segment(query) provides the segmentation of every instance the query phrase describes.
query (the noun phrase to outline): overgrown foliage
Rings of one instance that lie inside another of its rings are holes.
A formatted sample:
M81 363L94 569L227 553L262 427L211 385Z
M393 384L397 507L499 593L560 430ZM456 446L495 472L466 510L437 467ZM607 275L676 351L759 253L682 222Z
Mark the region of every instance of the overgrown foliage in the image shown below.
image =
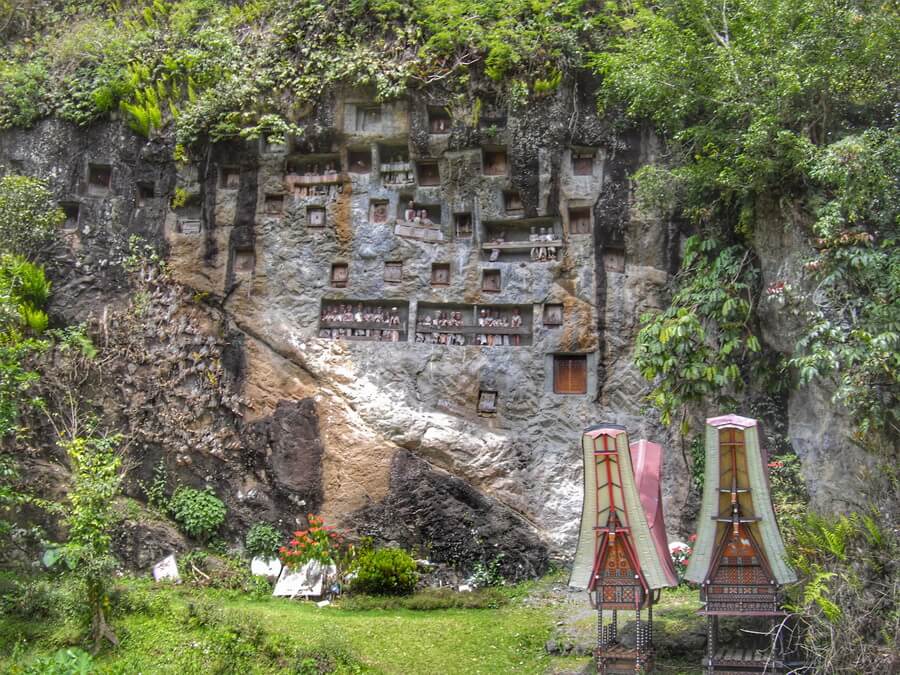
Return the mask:
M790 609L795 612L800 623L801 643L806 659L821 672L895 672L900 652L900 542L896 527L896 510L890 498L880 498L868 513L830 518L810 513L794 524L795 541L790 550L792 563L801 575L803 583L793 590ZM887 470L887 483L896 492L899 488L895 467Z
M251 556L266 559L272 559L277 557L278 551L284 539L283 534L274 526L268 523L255 523L248 531L246 537L245 546L247 551Z
M754 364L761 345L753 331L753 300L757 275L748 251L738 246L723 247L714 239L695 236L688 240L676 292L668 309L661 314L643 316L635 361L643 376L656 384L649 398L661 412L663 422L669 424L678 410L689 404L723 405L734 404L732 394L742 387L747 370ZM686 418L682 415L683 432L687 431Z
M168 505L170 514L186 534L200 541L205 541L215 534L219 528L224 522L227 510L223 502L210 489L200 490L180 485L174 492Z
M418 581L418 574L415 561L406 551L398 548L381 548L361 551L352 564L351 571L356 574L352 581L352 589L356 592L372 595L407 595L413 592Z
M109 591L116 562L110 551L112 529L117 519L113 506L115 497L120 493L123 476L121 454L116 450L122 439L119 435L105 436L93 435L88 437L79 436L59 441L69 460L72 473L72 482L64 508L64 521L68 531L68 539L63 547L49 550L44 562L51 564L59 561L84 584L84 601L91 615L91 634L96 654L105 639L117 646L118 640L108 623L111 607Z
M64 213L56 204L45 183L38 179L14 174L0 177L0 251L23 256L30 260L34 260L43 252L45 246L52 240L56 230L65 219Z

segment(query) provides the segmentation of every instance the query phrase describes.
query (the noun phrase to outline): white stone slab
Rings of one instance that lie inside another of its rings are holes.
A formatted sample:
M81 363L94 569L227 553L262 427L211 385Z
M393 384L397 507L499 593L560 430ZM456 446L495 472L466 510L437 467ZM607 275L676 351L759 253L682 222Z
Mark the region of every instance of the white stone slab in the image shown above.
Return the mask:
M293 571L286 567L282 569L275 586L273 596L294 598L298 596L311 597L321 597L323 593L325 575L332 579L336 573L336 568L333 563L326 568L317 561L310 561L297 571Z
M251 561L251 573L256 576L262 576L266 577L277 578L281 573L283 566L278 558L269 559L254 557Z
M174 554L171 554L160 561L153 566L153 574L154 580L158 582L166 580L171 581L180 582L181 580L177 565L177 562Z

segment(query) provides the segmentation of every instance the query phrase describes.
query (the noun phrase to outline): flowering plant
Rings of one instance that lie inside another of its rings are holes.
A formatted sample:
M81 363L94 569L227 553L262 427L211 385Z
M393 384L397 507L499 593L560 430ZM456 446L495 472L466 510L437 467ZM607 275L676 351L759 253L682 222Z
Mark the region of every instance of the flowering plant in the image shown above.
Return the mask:
M279 557L285 566L291 569L297 569L313 559L324 565L332 564L338 556L344 537L331 526L325 526L322 518L313 514L307 514L309 526L308 530L300 530L293 533L293 537L287 545L279 548Z
M691 546L682 544L677 544L670 547L670 552L679 581L683 581L688 564L693 551ZM689 540L692 544L696 539L696 535L691 535Z

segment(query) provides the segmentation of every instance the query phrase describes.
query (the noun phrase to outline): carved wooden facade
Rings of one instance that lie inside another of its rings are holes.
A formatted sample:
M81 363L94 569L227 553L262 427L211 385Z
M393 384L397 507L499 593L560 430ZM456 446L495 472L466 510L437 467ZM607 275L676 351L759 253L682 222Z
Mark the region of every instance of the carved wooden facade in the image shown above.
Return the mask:
M696 543L685 578L699 584L707 622L707 654L703 664L706 672L752 673L784 671L785 664L777 627L785 616L780 607L780 588L796 579L787 564L784 548L775 518L768 487L766 461L760 448L758 426L755 420L734 415L707 419L706 444L706 477ZM765 619L770 628L768 643L749 649L721 648L718 644L718 622L720 616L754 617Z
M662 456L661 446L643 440L630 445L624 427L608 424L587 428L582 437L585 471L585 494L580 535L570 585L587 588L593 606L598 610L597 667L600 674L648 672L653 664L652 628L652 609L662 587L677 585L677 580L667 548L659 491L659 473ZM619 610L634 611L636 625L636 639L633 647L622 644L617 637Z

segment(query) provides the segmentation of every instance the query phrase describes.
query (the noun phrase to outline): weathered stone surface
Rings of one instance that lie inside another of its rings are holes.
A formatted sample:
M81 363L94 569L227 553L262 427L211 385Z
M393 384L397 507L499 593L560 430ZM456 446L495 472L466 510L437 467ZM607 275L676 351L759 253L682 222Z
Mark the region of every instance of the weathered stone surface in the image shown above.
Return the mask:
M453 564L465 569L470 567L472 561L491 562L499 557L501 570L507 578L527 578L543 573L549 563L547 547L527 523L510 509L480 493L464 481L432 466L407 451L400 451L395 456L391 470L390 491L384 500L355 514L364 525L359 528L361 533L375 538L378 542L398 544L408 549L415 548L436 562Z
M681 226L635 210L630 175L660 155L659 142L645 129L619 134L596 111L593 82L565 82L553 93L521 109L504 109L484 96L483 125L456 114L447 134L429 134L428 106L451 104L438 90L382 105L379 124L365 117L370 95L335 90L311 112L306 133L279 147L245 140L213 145L197 164L174 164L171 139L146 142L115 121L83 129L55 121L0 135L0 166L22 159L25 172L46 177L59 200L80 204L78 229L65 233L52 261L55 318L87 322L104 345L116 351L100 401L112 425L128 432L133 470L128 494L142 499L137 479L148 480L160 459L174 479L199 487L212 486L229 507L228 535L234 537L259 519L301 526L306 511L317 510L331 522L395 540L440 546L463 534L449 524L464 513L473 527L503 541L511 574L524 575L540 570L548 552L569 556L577 533L582 487L579 429L598 420L625 424L634 440L644 436L666 446L663 494L670 535L681 538L692 530L688 472L680 437L644 409L647 384L632 365L633 347L642 313L664 308L685 235ZM840 477L862 458L847 453L847 425L821 392L801 389L789 399L789 432L818 503L844 491ZM438 305L519 307L531 332L522 346L458 346L416 342L415 324ZM401 307L408 323L402 343L329 338L320 333L323 303L359 303ZM803 256L802 222L783 228L776 216L754 236L764 284L785 277ZM562 243L555 261L533 262L528 246L490 261L490 241L528 238L532 227L549 228ZM121 268L133 233L156 245L166 257L168 277L157 276L152 265L129 277ZM554 393L554 353L586 356L586 394ZM797 339L784 315L769 305L761 309L763 335L770 346L788 355ZM402 235L408 201L427 209L440 242ZM417 488L430 500L422 522L428 536L404 532L384 517L391 510L415 516ZM90 163L112 167L109 193L93 195L85 184ZM507 175L484 175L485 152L506 149ZM546 304L563 305L563 325L544 325ZM496 392L496 412L478 414L479 392ZM431 285L433 264L449 265L449 283ZM570 212L589 213L589 232L575 231ZM483 289L484 271L500 272L499 292ZM346 285L333 285L332 264L347 265ZM436 161L438 184L423 184L421 170ZM456 214L468 214L472 234L456 231ZM351 155L368 159L368 173L353 169ZM387 262L402 264L399 279L385 274ZM573 158L586 153L595 159L577 169ZM318 176L300 167L318 164ZM515 196L522 208L508 213Z

